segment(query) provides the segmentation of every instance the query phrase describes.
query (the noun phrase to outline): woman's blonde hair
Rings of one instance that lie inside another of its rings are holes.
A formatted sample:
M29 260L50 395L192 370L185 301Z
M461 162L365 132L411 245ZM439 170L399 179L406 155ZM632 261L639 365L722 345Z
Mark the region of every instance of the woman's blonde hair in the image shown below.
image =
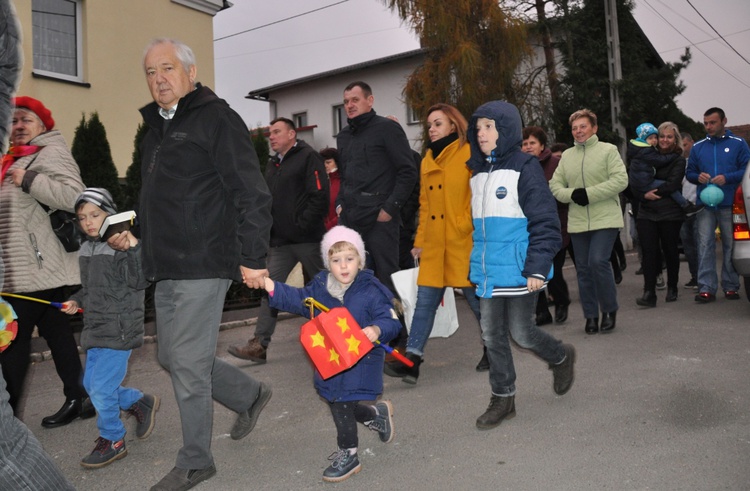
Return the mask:
M584 117L588 119L592 126L597 126L597 118L596 114L592 111L586 108L582 108L572 114L569 118L569 123L571 126L573 122L578 119L584 118Z
M663 132L667 132L671 130L675 136L675 147L674 152L682 154L683 149L682 136L677 125L670 121L665 121L659 125L658 129L659 135Z

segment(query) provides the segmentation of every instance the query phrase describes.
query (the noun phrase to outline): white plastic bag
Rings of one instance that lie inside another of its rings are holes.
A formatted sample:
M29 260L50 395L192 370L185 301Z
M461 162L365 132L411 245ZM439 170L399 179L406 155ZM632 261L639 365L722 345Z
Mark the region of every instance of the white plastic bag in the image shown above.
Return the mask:
M404 309L404 315L407 328L410 332L413 317L416 305L418 288L417 284L417 280L419 272L419 265L417 267L396 272L391 275L392 280L403 305ZM453 288L446 287L443 299L437 310L432 331L429 337L449 337L458 329L459 325L456 310L455 298Z

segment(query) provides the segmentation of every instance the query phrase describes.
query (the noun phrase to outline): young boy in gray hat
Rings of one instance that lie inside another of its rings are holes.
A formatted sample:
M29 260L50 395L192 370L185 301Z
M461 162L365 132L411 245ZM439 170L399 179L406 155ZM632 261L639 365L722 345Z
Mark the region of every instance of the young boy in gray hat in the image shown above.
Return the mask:
M137 421L136 436L143 440L151 434L160 398L121 385L127 371L128 360L132 349L142 345L144 333L144 290L148 284L142 272L140 243L128 230L120 233L127 234L130 244L128 252L116 251L100 238L99 231L106 217L117 213L111 194L103 188L86 188L76 200L75 209L81 230L85 235L79 254L82 287L63 307L62 312L73 315L81 308L85 309L84 324L80 342L87 354L83 383L97 412L97 424L100 435L92 452L81 460L81 466L88 468L100 468L126 456L127 452L124 439L126 431L120 417L120 411L124 410L135 416Z

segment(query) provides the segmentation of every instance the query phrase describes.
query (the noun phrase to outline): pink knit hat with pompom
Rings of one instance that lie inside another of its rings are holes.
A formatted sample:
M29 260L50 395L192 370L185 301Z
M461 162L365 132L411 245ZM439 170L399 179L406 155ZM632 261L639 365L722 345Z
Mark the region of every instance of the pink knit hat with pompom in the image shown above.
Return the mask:
M357 251L361 260L361 265L363 268L366 260L364 243L359 233L345 226L339 225L332 228L323 236L321 244L321 253L325 268L329 270L329 252L333 245L339 242L346 242L351 244Z

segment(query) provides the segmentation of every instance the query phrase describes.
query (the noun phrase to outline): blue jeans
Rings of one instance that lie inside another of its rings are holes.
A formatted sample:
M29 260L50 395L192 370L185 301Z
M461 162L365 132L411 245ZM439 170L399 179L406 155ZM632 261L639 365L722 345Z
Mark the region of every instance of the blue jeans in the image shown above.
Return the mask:
M696 216L694 215L686 217L681 227L680 236L682 242L684 253L688 263L691 279L697 279L698 275L698 253L697 249Z
M620 230L611 228L570 234L575 256L579 294L585 318L590 319L599 317L599 312L612 313L618 311L617 292L610 260L613 244Z
M420 356L424 354L424 348L432 331L436 312L444 295L445 287L437 288L439 287L418 286L417 299L413 318L406 348L407 353L413 353ZM462 290L469 306L479 322L480 314L479 300L476 296L474 287L464 287Z
M83 383L97 412L97 426L101 437L113 441L117 441L125 437L126 431L120 417L120 411L128 409L144 396L141 391L121 386L127 371L128 361L132 350L118 350L106 348L89 348L87 352Z
M535 316L538 293L514 297L479 298L481 315L480 324L490 366L489 376L492 393L497 396L511 396L515 394L515 383L516 377L510 343L510 337L522 348L530 350L549 364L558 364L564 360L565 353L561 342L536 326Z
M722 261L721 284L724 291L739 291L740 285L738 275L734 268L731 260L733 245L732 208L711 208L707 207L696 215L696 239L698 251L698 282L700 293L706 292L715 295L718 288L718 281L716 269L716 255L715 230L718 224L720 231L723 256Z

